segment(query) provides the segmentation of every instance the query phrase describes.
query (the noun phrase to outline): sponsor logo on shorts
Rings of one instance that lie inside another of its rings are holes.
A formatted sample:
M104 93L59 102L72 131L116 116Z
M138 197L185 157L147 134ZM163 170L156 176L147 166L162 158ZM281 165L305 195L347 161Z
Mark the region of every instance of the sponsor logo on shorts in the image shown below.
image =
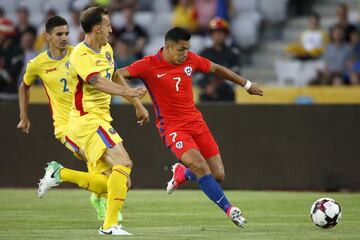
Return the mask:
M109 128L109 130L108 131L112 134L116 134L116 130L113 128Z
M178 141L177 143L176 141L175 147L179 149L183 148L183 142L182 141Z

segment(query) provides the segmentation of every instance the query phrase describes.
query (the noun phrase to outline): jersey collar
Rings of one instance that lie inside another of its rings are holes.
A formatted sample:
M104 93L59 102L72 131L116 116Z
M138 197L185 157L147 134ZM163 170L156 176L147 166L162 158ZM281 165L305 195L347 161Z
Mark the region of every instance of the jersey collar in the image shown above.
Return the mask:
M161 47L163 48L160 48L156 55L156 56L160 62L162 62L164 64L173 66L175 64L172 64L166 61L163 55L163 49L165 48Z
M96 53L98 54L102 51L98 51L92 48L91 47L89 44L84 41L83 40L84 45L91 50Z
M63 57L55 58L53 58L51 54L50 49L47 50L47 54L49 58L53 60L57 60L57 61L62 59L67 56L67 55L69 51L68 47L66 53Z

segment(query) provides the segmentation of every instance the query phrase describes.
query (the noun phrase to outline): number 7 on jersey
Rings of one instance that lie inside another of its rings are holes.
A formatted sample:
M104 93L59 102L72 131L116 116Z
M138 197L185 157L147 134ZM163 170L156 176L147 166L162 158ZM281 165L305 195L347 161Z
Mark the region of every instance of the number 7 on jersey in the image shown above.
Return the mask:
M176 91L179 92L179 85L181 81L181 77L174 77L173 79L177 81L176 84Z

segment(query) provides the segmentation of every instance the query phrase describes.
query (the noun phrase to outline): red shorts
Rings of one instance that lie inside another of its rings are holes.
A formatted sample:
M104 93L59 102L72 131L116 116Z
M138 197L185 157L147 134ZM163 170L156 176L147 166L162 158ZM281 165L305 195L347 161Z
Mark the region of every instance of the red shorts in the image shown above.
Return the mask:
M185 125L185 126L167 129L164 133L164 140L166 144L176 156L179 160L184 153L190 149L194 148L200 151L200 152L205 159L212 157L219 154L219 150L218 146L211 133L207 125L204 121L198 121Z

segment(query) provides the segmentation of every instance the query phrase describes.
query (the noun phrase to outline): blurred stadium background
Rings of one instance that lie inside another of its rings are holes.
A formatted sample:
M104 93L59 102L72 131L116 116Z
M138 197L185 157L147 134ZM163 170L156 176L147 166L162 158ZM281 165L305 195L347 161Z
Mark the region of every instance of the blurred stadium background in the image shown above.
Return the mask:
M177 25L189 28L194 34L192 38L192 50L222 64L226 65L253 81L261 83L265 87L267 98L252 98L237 87L217 81L212 76L208 77L198 75L194 78L195 98L204 101L235 101L241 103L360 103L358 89L360 66L359 62L360 48L358 32L360 3L356 0L224 0L76 0L0 0L0 17L10 18L17 30L13 52L3 51L3 57L12 59L13 65L5 67L10 71L11 80L0 82L0 98L6 100L16 99L16 87L21 81L27 61L47 47L44 38L44 23L48 17L57 14L67 19L70 27L70 41L73 45L82 40L83 35L79 23L79 12L89 5L96 3L110 8L114 33L111 42L114 47L118 66L122 67L143 56L154 53L162 46L164 33L172 26ZM225 30L229 33L225 42L230 52L212 51L213 37L210 30ZM346 38L338 40L344 46L334 51L335 41L330 30L340 25ZM32 102L47 102L46 95L39 86L32 95ZM209 28L210 21L217 16L225 19L226 25L219 23ZM311 18L314 14L319 16L319 22L313 26ZM335 58L331 54L339 55Z

